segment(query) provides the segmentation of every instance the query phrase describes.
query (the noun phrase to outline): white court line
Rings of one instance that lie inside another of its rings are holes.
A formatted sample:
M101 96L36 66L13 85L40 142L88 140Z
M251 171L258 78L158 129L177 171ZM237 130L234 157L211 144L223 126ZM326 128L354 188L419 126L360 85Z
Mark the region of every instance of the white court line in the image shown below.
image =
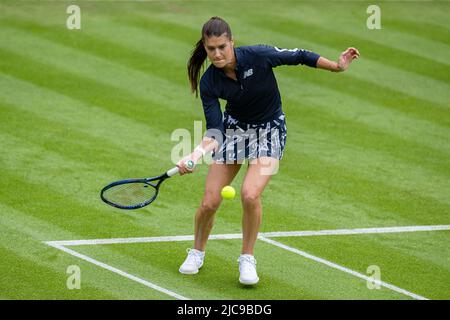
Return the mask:
M393 233L429 231L450 230L450 225L436 225L432 226L415 226L395 227L373 228L342 229L330 230L306 231L271 232L263 233L259 233L259 236L268 238L275 237L289 237L293 236L297 237L308 236L346 235L359 234L370 234ZM91 245L111 244L134 243L164 242L187 241L194 241L194 235L186 235L184 236L147 237L133 238L120 238L102 239L80 240L71 240L51 241L45 242L50 245L52 244L66 246ZM243 234L219 234L217 235L212 235L208 238L211 240L218 240L241 239Z
M69 254L86 261L105 269L120 275L131 280L142 284L148 287L180 300L191 300L174 292L159 286L150 282L127 273L123 271L101 262L79 253L73 250L67 248L61 245L56 244L47 242L47 244L55 248L63 251Z
M279 242L269 239L269 237L290 237L339 235L366 234L394 233L427 231L450 230L450 225L437 225L433 226L416 226L396 227L374 228L343 229L331 230L305 231L275 232L259 233L258 238L265 242L315 261L365 280L375 283L402 294L421 300L428 300L424 297L410 292L385 282L373 279L362 274L329 261L309 254L305 252L285 245ZM195 236L189 235L184 236L148 237L134 238L123 238L101 239L50 241L44 242L48 245L103 268L173 297L177 299L186 300L190 299L132 275L113 267L67 248L64 246L92 245L107 244L139 243L158 242L193 241ZM221 234L217 235L210 235L209 240L216 240L241 239L243 234Z
M331 230L307 231L299 231L277 232L273 232L261 233L260 235L267 238L273 237L310 236L342 235L370 234L389 233L416 232L427 231L431 231L450 230L450 225L435 225L433 226L416 226L394 227L372 228L343 229Z
M52 244L66 246L96 245L107 244L139 243L160 242L194 241L194 235L186 235L184 236L175 236L153 237L129 238L120 238L102 239L80 240L73 240L51 241L45 242L50 245ZM241 239L243 234L221 234L217 235L211 235L208 240L218 240Z
M288 246L281 243L264 237L260 237L259 239L265 242L286 250L295 253L304 257L326 265L330 267L344 272L367 281L383 286L389 289L413 298L419 300L429 300L422 296L413 293L398 287L382 281L374 279L362 274L329 261L312 255L305 252Z

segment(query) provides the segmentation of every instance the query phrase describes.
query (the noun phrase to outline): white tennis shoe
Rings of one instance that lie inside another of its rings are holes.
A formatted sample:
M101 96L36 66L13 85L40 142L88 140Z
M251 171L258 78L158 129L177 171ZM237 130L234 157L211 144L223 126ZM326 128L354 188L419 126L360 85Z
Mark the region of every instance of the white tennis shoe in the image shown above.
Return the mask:
M239 264L239 270L240 274L239 281L241 284L248 285L253 285L259 282L259 278L256 271L256 260L253 255L245 254L241 254L238 260Z
M187 257L183 264L179 267L179 272L183 274L197 274L199 270L202 266L204 261L205 254L204 250L203 252L195 249L187 249L188 256Z

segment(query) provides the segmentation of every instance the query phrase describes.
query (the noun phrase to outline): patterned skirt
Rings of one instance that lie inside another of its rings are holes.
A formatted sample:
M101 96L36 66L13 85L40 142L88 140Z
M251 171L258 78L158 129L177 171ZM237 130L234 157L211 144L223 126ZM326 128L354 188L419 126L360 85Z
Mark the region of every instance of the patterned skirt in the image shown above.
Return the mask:
M282 158L286 140L287 129L284 114L270 121L258 124L250 124L234 119L225 110L223 120L225 131L224 142L216 153L213 153L213 160L224 163L237 161L241 164L246 159L252 160L262 157L272 157L280 160Z

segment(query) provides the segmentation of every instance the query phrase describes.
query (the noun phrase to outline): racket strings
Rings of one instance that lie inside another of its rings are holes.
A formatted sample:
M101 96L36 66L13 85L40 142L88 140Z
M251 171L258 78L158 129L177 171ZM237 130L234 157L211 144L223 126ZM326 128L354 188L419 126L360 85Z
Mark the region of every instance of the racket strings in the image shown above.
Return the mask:
M103 197L107 200L111 202L125 207L138 205L144 203L148 201L156 195L156 189L152 186L145 183L139 182L131 183L122 184L114 186L107 190L103 193Z

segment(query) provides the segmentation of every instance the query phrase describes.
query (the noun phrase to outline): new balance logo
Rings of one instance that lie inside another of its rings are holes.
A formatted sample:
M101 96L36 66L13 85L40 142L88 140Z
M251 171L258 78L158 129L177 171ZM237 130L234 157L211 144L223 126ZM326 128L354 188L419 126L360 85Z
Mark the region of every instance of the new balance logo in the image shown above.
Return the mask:
M253 69L250 69L244 72L243 80L244 79L252 75L253 73Z

